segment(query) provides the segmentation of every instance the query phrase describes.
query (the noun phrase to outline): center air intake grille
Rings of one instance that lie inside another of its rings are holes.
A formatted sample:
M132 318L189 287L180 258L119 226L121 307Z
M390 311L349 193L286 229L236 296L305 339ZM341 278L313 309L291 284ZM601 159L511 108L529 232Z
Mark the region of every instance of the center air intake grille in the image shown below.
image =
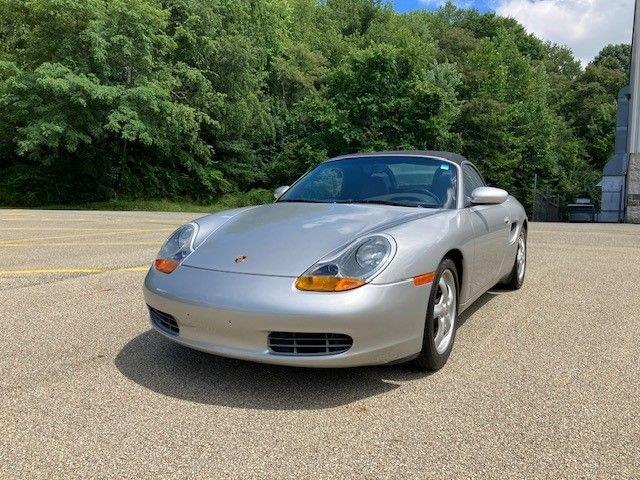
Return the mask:
M270 332L268 336L268 346L271 352L282 355L302 356L323 355L330 355L346 352L353 344L353 340L349 335L334 333L304 333L282 332Z
M174 317L169 314L162 312L151 307L149 307L150 316L153 323L159 328L163 331L171 335L177 336L179 333L179 327Z

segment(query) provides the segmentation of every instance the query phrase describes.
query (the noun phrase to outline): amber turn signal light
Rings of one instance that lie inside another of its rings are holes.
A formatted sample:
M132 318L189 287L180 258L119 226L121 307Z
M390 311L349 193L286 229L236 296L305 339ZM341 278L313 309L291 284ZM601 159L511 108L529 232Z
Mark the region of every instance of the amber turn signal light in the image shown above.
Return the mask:
M415 286L420 286L428 284L433 282L434 281L436 272L429 272L431 273L427 273L414 277L413 278L413 282Z
M315 276L301 276L296 281L296 288L303 291L334 292L345 291L357 288L365 284L365 283L362 279L345 277Z
M157 270L163 273L167 274L171 273L179 266L179 262L175 260L171 259L160 258L155 260L154 265Z

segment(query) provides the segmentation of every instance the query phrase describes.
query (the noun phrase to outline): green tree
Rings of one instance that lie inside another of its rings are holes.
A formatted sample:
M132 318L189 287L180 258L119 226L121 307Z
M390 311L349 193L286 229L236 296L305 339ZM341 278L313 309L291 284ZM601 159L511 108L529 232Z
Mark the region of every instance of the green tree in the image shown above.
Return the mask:
M592 65L608 68L608 69L620 71L629 76L631 65L631 44L610 44L603 48L592 62Z
M533 175L565 199L593 189L600 170L612 152L617 92L628 82L630 49L628 45L608 45L584 70L567 47L549 44L529 34L517 21L448 4L437 10L398 14L383 0L143 0L0 0L0 203L31 204L105 199L117 195L148 197L188 197L207 201L225 192L284 184L332 154L383 149L447 149L462 152L478 163L488 180L513 192L531 206Z
M12 127L8 137L3 138L4 147L19 157L9 166L20 174L15 176L26 184L12 182L15 189L30 191L35 200L59 201L108 196L115 191L141 191L147 194L174 194L193 176L207 189L217 189L220 182L205 168L210 162L210 150L198 135L202 126L216 124L210 116L179 98L186 79L197 77L197 72L165 64L176 45L166 33L168 12L153 3L124 0L105 2L59 0L55 2L30 2L20 11L25 27L9 37L9 44L20 45L24 55L7 55L8 61L0 99ZM10 2L2 4L1 12L13 8ZM81 39L80 46L74 44L73 39ZM3 23L2 32L9 31Z

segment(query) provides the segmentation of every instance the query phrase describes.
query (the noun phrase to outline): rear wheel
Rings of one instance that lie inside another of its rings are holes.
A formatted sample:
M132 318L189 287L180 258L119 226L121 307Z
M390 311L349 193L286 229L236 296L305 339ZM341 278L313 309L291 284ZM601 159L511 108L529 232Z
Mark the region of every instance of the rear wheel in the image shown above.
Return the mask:
M508 279L504 286L507 288L513 290L517 290L521 288L524 282L526 272L527 252L527 240L526 229L522 227L517 242L516 256L512 270Z
M415 362L422 370L436 370L442 368L446 362L452 349L456 332L458 308L458 279L456 266L452 260L446 258L439 265L430 293L426 316L422 350Z

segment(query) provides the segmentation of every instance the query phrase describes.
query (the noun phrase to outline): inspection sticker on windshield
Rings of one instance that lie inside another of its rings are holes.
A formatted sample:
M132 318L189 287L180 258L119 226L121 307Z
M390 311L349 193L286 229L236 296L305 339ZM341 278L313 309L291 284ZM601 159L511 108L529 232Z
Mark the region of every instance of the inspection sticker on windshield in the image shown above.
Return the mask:
M447 164L441 164L440 167L440 169L445 170L449 170L450 166Z

